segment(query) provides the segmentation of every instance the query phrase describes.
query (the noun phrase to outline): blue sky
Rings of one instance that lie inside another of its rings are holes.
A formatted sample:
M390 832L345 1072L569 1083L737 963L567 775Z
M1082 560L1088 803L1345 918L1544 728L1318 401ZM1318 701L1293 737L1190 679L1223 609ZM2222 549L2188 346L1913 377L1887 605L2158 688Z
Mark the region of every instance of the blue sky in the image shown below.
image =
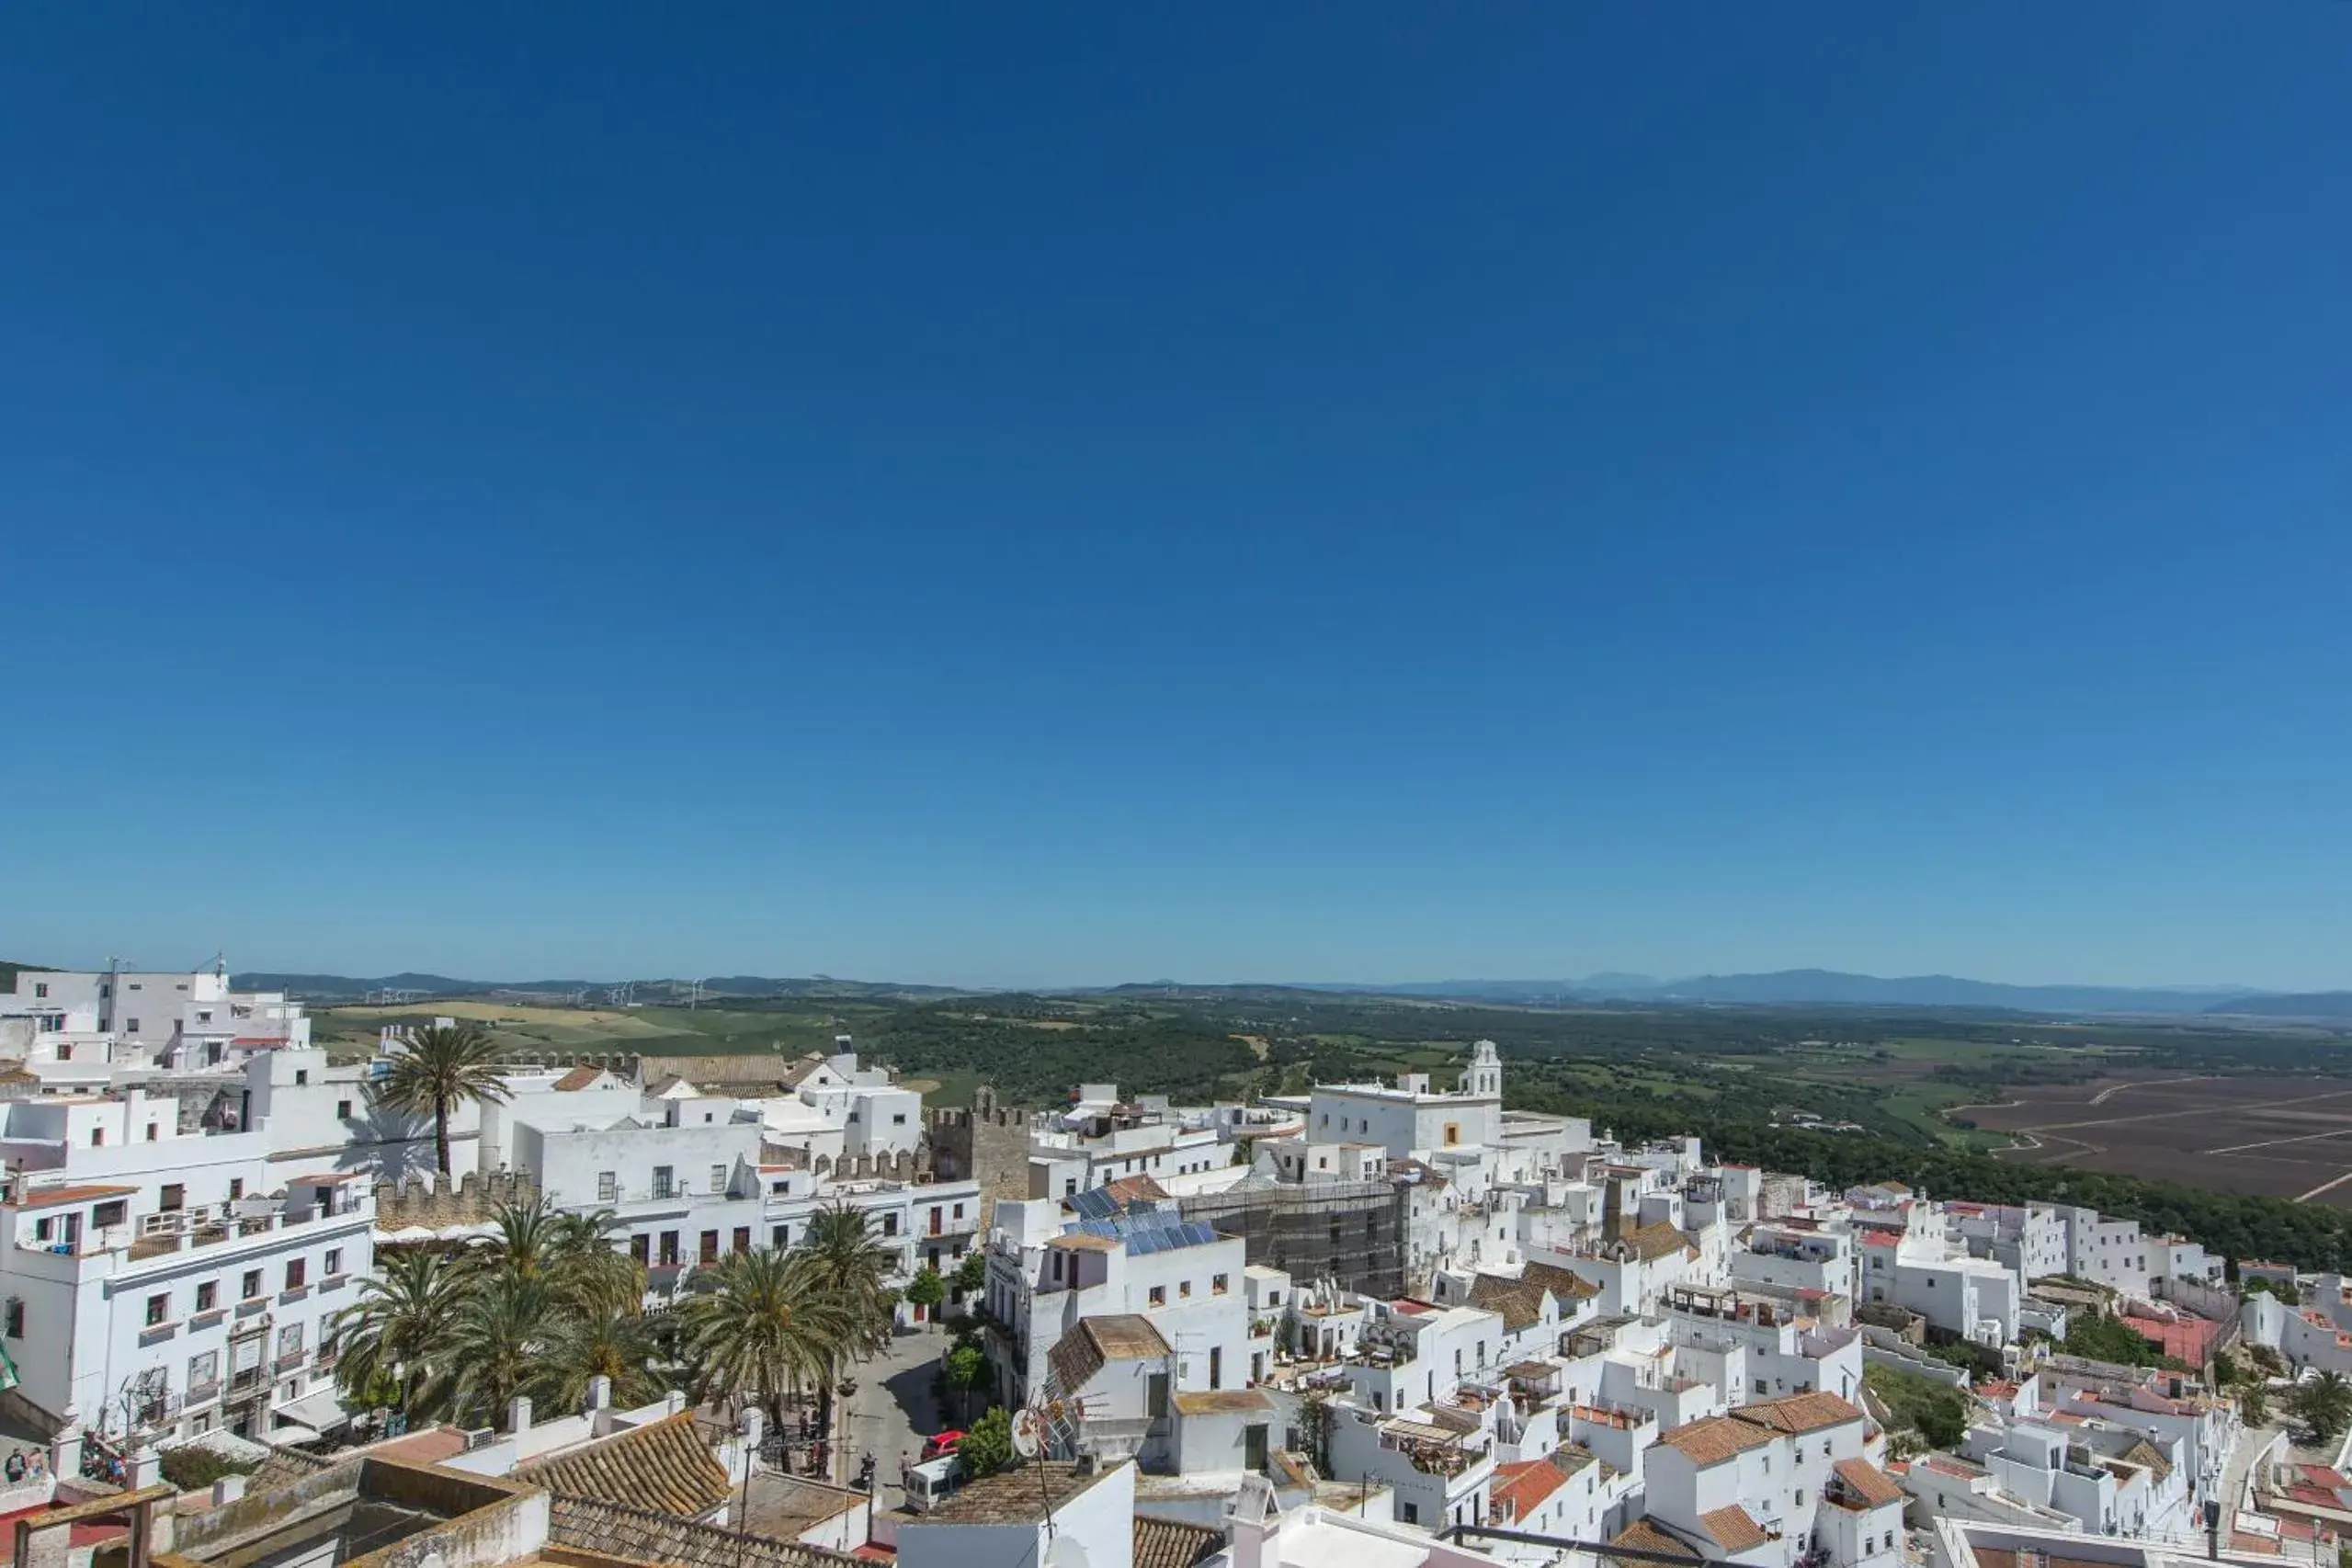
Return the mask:
M758 971L1004 983L1681 972L1808 965L2030 980L2352 983L2352 6L2088 0L2088 4L1137 7L13 6L0 24L0 516L12 738L0 751L0 956L286 968L524 975Z

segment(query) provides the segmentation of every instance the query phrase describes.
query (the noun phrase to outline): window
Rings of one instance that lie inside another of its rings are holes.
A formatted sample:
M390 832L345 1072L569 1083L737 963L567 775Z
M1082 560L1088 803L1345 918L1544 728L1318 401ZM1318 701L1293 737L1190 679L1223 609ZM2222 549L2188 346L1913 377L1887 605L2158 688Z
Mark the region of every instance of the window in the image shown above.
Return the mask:
M667 1231L661 1233L658 1256L661 1267L676 1267L679 1263L679 1232Z
M217 1281L203 1281L197 1285L195 1292L195 1309L199 1313L213 1310L217 1301Z
M158 1123L150 1122L145 1125L145 1141L152 1142L158 1141Z
M895 1113L892 1118L892 1125L903 1126L906 1124L906 1117L904 1113Z
M243 1177L233 1177L229 1181L228 1198L233 1201L240 1199L244 1197L244 1183Z
M297 1069L295 1075L295 1083L297 1086L307 1086L309 1082L309 1069Z
M882 1234L886 1237L893 1237L899 1234L899 1214L892 1212L883 1215Z
M647 1265L650 1257L650 1237L642 1233L631 1236L630 1240L630 1255L633 1261L641 1266Z
M165 1323L168 1318L170 1298L168 1293L158 1293L147 1297L145 1304L145 1325L151 1327L157 1326Z
M159 1190L159 1208L165 1211L177 1211L185 1207L185 1184L165 1184Z
M1227 1293L1229 1289L1229 1275L1221 1273L1212 1276L1211 1288L1212 1293L1220 1295Z
M953 1219L961 1220L964 1216L964 1205L960 1202L953 1204L952 1215Z
M1165 1286L1153 1286L1149 1289L1148 1296L1149 1305L1154 1307L1165 1306L1166 1299Z
M259 1269L244 1271L242 1279L241 1299L250 1301L260 1297L263 1292L263 1276Z
M127 1217L127 1206L123 1200L117 1199L98 1204L92 1210L92 1224L98 1227L105 1227L122 1224Z
M1179 1282L1178 1292L1180 1298L1189 1298L1192 1293L1191 1282L1187 1279Z
M213 1019L212 1009L200 1009L198 1013L198 1021L209 1023Z
M285 1290L291 1290L302 1289L306 1282L306 1259L296 1258L288 1261L285 1267Z
M1801 1506L1806 1503L1806 1494L1803 1489L1800 1488L1793 1492L1793 1501L1795 1506Z
M772 1227L771 1243L773 1249L779 1252L787 1250L789 1246L789 1225L778 1224Z
M1221 1389L1221 1346L1212 1346L1210 1350L1209 1364L1209 1384L1211 1391Z
M208 1351L189 1358L187 1368L187 1386L192 1391L210 1387L218 1381L219 1351Z
M699 1261L705 1265L716 1263L720 1251L720 1233L716 1230L707 1230L700 1233L699 1243Z
M738 1253L748 1253L751 1249L751 1229L747 1226L740 1226L733 1229L732 1250Z
M1055 1283L1062 1282L1064 1276L1064 1254L1057 1249L1052 1254L1052 1264L1051 1278Z
M725 1191L728 1185L728 1167L723 1165L713 1165L710 1168L710 1180L709 1191L713 1194L718 1194Z
M1767 1393L1767 1387L1766 1380L1757 1378L1755 1381L1754 1391L1755 1394L1760 1396Z
M299 1321L282 1325L278 1337L278 1354L281 1358L300 1354L303 1347L304 1340L304 1324Z
M335 1111L335 1115L338 1119L351 1119L353 1115L353 1102L347 1098L337 1100Z
M46 998L49 994L49 984L45 983L36 983L35 993L37 998Z
M619 1199L618 1172L605 1171L597 1173L597 1199L599 1203L612 1203Z
M103 1127L94 1127L91 1131L90 1142L92 1147L104 1146L105 1133Z
M324 1255L323 1262L323 1271L324 1275L331 1277L342 1274L342 1257L340 1249L330 1249Z
M653 1168L652 1185L652 1197L657 1200L665 1200L674 1197L674 1168L667 1165L658 1165Z
M1409 1500L1399 1503L1404 1522L1410 1524L1418 1524L1418 1506Z
M138 1018L133 1017L128 1020L128 1032L134 1033L141 1032L141 1023Z
M7 1338L24 1338L26 1320L25 1302L19 1298L10 1298L6 1302L4 1314L0 1314L0 1329L4 1329Z
M37 1242L46 1243L51 1240L54 1227L53 1220L50 1218L41 1218L35 1222L35 1237Z

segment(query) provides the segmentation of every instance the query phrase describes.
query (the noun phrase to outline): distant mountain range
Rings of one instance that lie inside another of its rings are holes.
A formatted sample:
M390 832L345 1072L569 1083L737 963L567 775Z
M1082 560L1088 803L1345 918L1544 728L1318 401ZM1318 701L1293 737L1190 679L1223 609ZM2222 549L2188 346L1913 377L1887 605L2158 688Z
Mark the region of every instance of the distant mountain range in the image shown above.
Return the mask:
M286 992L314 1001L357 1000L382 991L419 993L424 1000L515 993L562 994L585 990L598 994L619 983L607 979L473 980L411 971L371 978L320 973L253 971L233 974L232 984L239 989ZM726 976L702 979L702 995L760 998L791 995L881 997L959 994L959 988L835 980L828 977L788 978ZM642 994L640 999L650 1004L665 1001L672 978L635 979Z
M1315 983L1244 990L1302 989L1330 993L1537 1005L1629 1003L1665 1006L1837 1006L1994 1009L2044 1014L2215 1015L2285 1019L2352 1020L2352 991L2284 994L2232 986L2137 987L2090 985L2016 985L1937 974L1891 978L1815 969L1664 979L1614 971L1552 980L1453 980L1410 983ZM561 994L608 989L614 982L574 979L484 981L412 971L374 977L256 971L232 977L238 988L288 991L318 1002L354 1000L388 990L421 993L424 999L510 993ZM970 988L838 980L829 977L782 978L736 975L704 978L703 995L747 998L824 996L878 998L970 994ZM1103 990L1176 993L1233 989L1165 981ZM638 981L643 1002L667 1001L668 979Z
M2319 994L2302 998L2274 996L2230 986L2136 987L2085 985L2015 985L1937 974L1892 978L1815 969L1663 979L1636 974L1605 973L1575 980L1460 980L1399 984L1320 985L1312 988L1373 994L1528 1003L1617 1001L1657 1004L1868 1006L1983 1008L2040 1013L2113 1013L2177 1015L2250 1013L2271 1017L2352 1016L2352 994ZM2329 1006L2278 1006L2301 1001Z

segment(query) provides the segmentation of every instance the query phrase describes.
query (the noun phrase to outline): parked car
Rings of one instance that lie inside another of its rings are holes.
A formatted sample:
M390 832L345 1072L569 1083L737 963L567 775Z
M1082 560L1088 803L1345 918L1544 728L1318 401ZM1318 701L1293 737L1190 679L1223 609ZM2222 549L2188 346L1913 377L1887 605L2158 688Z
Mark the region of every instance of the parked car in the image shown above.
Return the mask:
M922 1452L922 1459L927 1461L954 1452L966 1434L961 1429L949 1429L931 1436L926 1439Z

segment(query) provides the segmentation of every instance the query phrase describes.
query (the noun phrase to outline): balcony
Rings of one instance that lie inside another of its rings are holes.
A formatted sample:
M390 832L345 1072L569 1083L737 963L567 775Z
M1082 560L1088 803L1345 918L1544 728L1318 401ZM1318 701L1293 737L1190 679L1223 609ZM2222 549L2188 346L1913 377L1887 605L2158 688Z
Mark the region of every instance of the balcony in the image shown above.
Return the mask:
M305 1351L296 1350L282 1354L276 1358L273 1370L280 1376L301 1369L306 1361Z
M268 1382L268 1369L259 1365L233 1372L230 1381L230 1391L233 1397L259 1391L267 1387Z
M200 1382L190 1384L184 1396L185 1407L193 1408L210 1403L218 1398L222 1391L222 1384L216 1377Z

